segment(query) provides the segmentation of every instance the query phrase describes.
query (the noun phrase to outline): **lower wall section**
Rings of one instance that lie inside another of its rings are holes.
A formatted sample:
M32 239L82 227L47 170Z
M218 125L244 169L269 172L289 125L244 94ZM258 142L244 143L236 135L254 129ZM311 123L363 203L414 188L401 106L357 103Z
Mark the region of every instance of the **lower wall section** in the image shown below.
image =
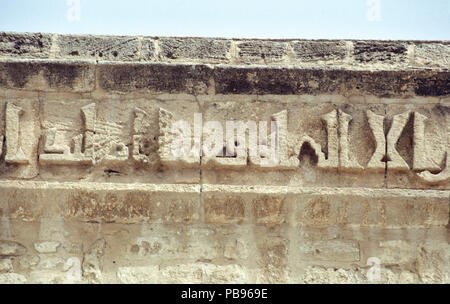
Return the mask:
M211 185L175 185L23 182L0 182L0 283L265 283L450 283L449 208L450 191L431 190L312 188Z

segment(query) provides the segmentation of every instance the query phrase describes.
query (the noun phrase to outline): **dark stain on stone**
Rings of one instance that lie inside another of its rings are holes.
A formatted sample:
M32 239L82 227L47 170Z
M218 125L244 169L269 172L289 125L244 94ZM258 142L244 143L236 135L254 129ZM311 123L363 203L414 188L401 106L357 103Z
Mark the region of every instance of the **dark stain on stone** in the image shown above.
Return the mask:
M338 69L314 69L269 67L265 68L243 67L215 67L214 72L216 94L274 94L278 95L297 94L309 94L313 95L324 94L340 94L345 96L349 94L369 94L380 97L409 96L413 94L414 88L417 95L426 96L441 96L450 94L449 71L436 71L431 73L422 71L365 71Z
M176 93L184 92L194 94L205 94L209 85L209 80L211 77L212 69L205 65L176 65L154 64L130 65L122 64L124 65L103 65L99 67L99 81L100 85L103 89L116 91L129 92L134 90L145 89L159 92Z
M49 63L45 65L44 72L44 76L47 80L51 88L56 88L61 86L73 88L75 82L77 78L84 75L80 75L82 67L77 65L59 64Z

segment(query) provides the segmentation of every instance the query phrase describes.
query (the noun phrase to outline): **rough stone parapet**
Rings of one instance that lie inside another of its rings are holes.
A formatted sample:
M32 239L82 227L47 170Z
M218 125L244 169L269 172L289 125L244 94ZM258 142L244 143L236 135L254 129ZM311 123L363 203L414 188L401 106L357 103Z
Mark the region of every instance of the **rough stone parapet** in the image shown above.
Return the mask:
M450 60L450 41L391 41L369 40L310 40L288 39L235 39L188 37L107 36L93 35L66 35L39 33L26 33L0 32L0 58L20 58L59 59L134 62L157 62L164 63L177 62L211 64L258 65L308 67L324 67L329 66L374 69L436 68L448 69Z

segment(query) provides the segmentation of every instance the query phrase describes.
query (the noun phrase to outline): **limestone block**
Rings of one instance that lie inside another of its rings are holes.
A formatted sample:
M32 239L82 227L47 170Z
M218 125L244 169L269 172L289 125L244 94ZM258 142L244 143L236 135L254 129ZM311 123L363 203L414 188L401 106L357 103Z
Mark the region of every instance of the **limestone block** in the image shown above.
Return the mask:
M236 264L224 265L217 265L201 263L194 264L183 264L175 266L171 266L161 269L160 282L168 284L176 282L182 283L207 284L241 284L246 282L247 277L243 268Z
M4 33L0 33L0 56L10 56L24 58L48 58L50 52L51 46L51 35L47 34L37 33L6 33L2 32Z
M61 284L65 283L65 273L57 271L45 270L41 270L37 271L34 271L30 272L30 278L29 280L31 281L35 284Z
M124 284L155 284L158 282L158 278L159 266L143 266L141 267L120 267L117 272L117 276L120 282Z
M0 256L5 257L16 256L20 256L26 253L27 249L21 244L17 242L11 241L3 240L1 241L0 242Z
M40 259L38 255L34 255L29 254L22 256L19 259L19 263L20 267L21 267L28 270L29 269L31 269L38 265L40 261Z
M42 257L38 265L38 268L43 269L58 269L62 268L65 263L65 262L62 258L58 257Z
M360 284L364 281L364 277L362 273L357 269L328 268L317 266L312 266L307 268L301 279L302 283L309 284Z
M217 284L232 283L237 284L246 282L247 277L242 267L235 265L226 265L220 266L202 263L198 263L196 264L182 264L175 266L170 266L160 269L156 266L130 267L123 267L119 268L117 275L120 281L127 284L169 284L173 283L190 284Z
M48 242L44 242L36 243L34 244L34 248L40 253L56 253L59 246L61 245L60 242L52 241L46 241Z
M154 39L148 38L143 38L142 42L142 46L141 55L142 60L147 61L153 61L157 60L156 47L156 43Z
M298 59L302 62L323 61L339 61L344 60L347 54L347 50L345 41L294 41L290 43L297 59Z
M371 255L374 255L380 259L382 265L399 265L411 263L415 263L414 262L417 256L416 251L417 244L413 242L407 242L403 240L392 240L388 241L379 241L379 250L375 253L372 252Z
M256 281L259 283L273 284L282 283L286 283L289 279L288 255L289 253L289 240L278 237L270 237L264 238L262 234L257 240L257 244L259 256L257 260L258 270Z
M95 87L95 77L94 73L95 67L86 63L74 61L67 62L59 61L31 61L20 61L16 62L10 61L5 61L0 63L0 87L20 90L53 92L57 91L64 92L91 92Z
M13 272L13 265L11 259L5 258L7 259L0 259L0 273L9 273Z
M98 239L93 243L84 256L82 265L83 277L87 279L91 283L99 284L103 282L103 277L102 273L103 267L103 260L102 260L106 247L106 243L104 239Z
M154 92L171 93L205 94L208 91L210 84L209 80L213 69L205 65L197 65L193 67L181 65L155 64L125 65L127 64L105 64L98 65L98 80L100 88L108 91L119 92L131 92L137 90L145 90Z
M285 207L285 198L281 196L277 195L268 196L270 195L263 196L259 196L252 200L253 215L257 224L266 224L270 225L279 224L286 222L286 214Z
M0 115L4 120L5 124L0 127L2 134L3 132L5 156L4 161L0 162L0 166L3 176L11 178L15 178L30 179L38 175L39 171L37 161L38 145L40 136L39 115L39 102L37 98L30 99L20 99L0 100Z
M164 60L198 60L200 59L204 62L218 63L219 62L227 62L229 57L229 52L231 45L231 40L201 38L191 38L187 39L181 38L161 38L157 41L161 50L161 55Z
M442 43L431 43L427 44L423 43L417 43L414 50L415 56L415 64L422 66L444 67L448 67L450 63L450 45Z
M376 41L372 42L359 41L355 43L354 50L354 54L356 61L360 62L381 63L393 64L405 61L406 60L407 46L405 43L399 42L380 42Z
M137 61L138 57L139 46L138 37L97 36L85 35L62 35L58 37L59 50L58 57L61 58L87 58L95 60L122 61Z
M221 240L221 234L214 229L208 228L201 228L197 226L191 227L180 226L170 227L164 224L149 224L143 223L141 230L136 236L135 234L127 250L131 257L138 260L146 261L150 258L154 261L159 261L162 263L169 261L183 260L202 261L211 261L220 258L222 254L223 247Z
M247 64L256 63L271 63L275 62L280 61L287 55L287 44L284 42L271 41L261 40L255 40L253 41L243 41L237 43L238 57L240 61Z
M450 279L450 247L448 243L425 242L419 246L418 245L417 252L418 255L417 260L417 271L419 276L422 283L431 284L448 284Z
M205 219L207 223L228 224L238 224L243 222L245 218L245 204L243 200L239 197L227 196L222 195L219 197L212 195L207 195L203 198L205 206Z
M317 195L305 195L295 196L292 190L287 200L297 206L294 220L305 227L324 227L336 225L357 225L363 227L397 228L402 227L445 227L448 222L448 193L436 191L428 193L428 195L422 196L417 192L409 192L405 190L396 190L391 192L386 190L368 191L366 195L358 195L359 190L349 189L345 190L345 194L339 195L333 190L333 200L327 198L327 191L315 190ZM396 201L396 205L387 205L391 201Z
M244 260L248 258L249 257L250 249L248 244L244 242L239 239L228 239L224 246L224 250L223 254L226 259L235 260Z
M300 253L302 257L310 260L321 261L337 261L352 262L356 262L360 260L360 255L359 244L353 241L339 240L326 240L322 241L317 241L311 242L311 241L299 244L300 249Z
M5 274L0 274L0 284L24 284L27 282L27 278L24 276L20 274L14 273L3 273Z

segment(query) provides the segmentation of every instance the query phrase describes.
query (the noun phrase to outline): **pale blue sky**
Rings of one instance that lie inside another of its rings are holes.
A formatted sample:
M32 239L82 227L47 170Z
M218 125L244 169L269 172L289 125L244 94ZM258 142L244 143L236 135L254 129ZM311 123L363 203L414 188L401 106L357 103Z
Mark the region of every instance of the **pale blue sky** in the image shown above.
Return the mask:
M287 0L256 0L252 1L236 0L225 0L221 1L209 0L129 0L125 1L105 0L0 0L0 31L68 33L79 33L127 35L221 37L254 38L276 38L383 39L405 39L450 40L450 0ZM69 20L68 11L72 8L70 16L76 19L76 1L80 1L80 9L79 20Z

